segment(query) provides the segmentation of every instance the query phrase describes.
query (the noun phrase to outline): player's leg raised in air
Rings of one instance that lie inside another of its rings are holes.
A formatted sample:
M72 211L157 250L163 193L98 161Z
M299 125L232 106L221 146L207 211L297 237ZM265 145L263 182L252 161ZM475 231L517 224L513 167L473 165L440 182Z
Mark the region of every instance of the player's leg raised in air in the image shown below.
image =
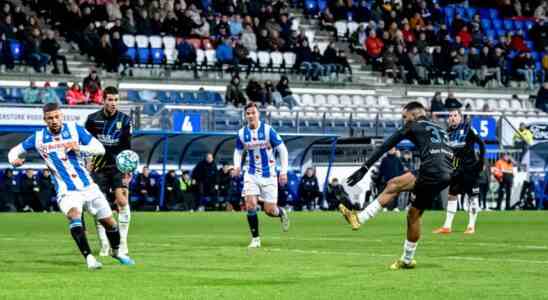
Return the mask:
M364 210L357 212L348 209L342 204L339 205L339 210L351 226L353 230L358 230L363 223L377 215L382 209L384 207L390 204L401 192L413 190L415 184L416 178L414 174L410 172L407 172L402 175L389 180L385 188L379 196L367 206Z

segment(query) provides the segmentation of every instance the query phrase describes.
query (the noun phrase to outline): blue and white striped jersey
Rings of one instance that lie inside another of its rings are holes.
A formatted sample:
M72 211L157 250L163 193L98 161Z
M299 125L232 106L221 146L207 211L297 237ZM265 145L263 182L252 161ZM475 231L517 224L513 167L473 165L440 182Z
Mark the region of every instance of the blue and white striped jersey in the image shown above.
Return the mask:
M254 175L259 175L263 177L276 177L276 172L275 167L276 165L274 149L279 151L281 164L280 173L286 174L288 165L287 150L280 136L270 125L260 122L256 129L252 129L246 126L239 130L236 142L236 147L234 163L238 168L241 164L241 154L245 149L247 152L247 173Z
M46 128L37 131L10 151L9 157L11 162L22 154L29 151L33 150L37 151L44 160L54 177L54 181L56 189L58 195L71 191L80 191L85 189L94 183L90 175L85 166L85 155L90 153L94 155L104 153L104 147L83 127L74 123L64 123L62 128L59 134L54 135ZM76 142L80 145L80 152L71 151L66 152L66 144Z

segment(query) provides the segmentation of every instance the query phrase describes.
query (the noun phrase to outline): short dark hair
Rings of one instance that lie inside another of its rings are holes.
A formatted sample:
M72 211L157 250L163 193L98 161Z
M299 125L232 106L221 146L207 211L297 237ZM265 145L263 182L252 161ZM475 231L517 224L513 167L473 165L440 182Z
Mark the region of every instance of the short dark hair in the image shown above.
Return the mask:
M244 111L247 111L248 109L253 107L258 109L258 107L256 103L254 102L250 102L246 104L244 108Z
M425 108L420 102L416 101L412 101L412 102L407 103L403 108L408 111L410 111L420 109L425 110Z
M107 95L118 95L118 93L119 93L117 88L113 86L107 86L103 91L104 97L106 100Z
M60 105L58 103L54 102L49 102L51 103L46 103L43 107L43 112L44 114L49 112L58 110L60 109Z

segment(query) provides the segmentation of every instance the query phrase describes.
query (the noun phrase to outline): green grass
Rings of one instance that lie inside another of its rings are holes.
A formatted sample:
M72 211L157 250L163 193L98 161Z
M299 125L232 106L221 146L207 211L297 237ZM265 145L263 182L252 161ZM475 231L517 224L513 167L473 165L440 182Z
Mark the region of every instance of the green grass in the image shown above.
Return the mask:
M138 265L131 267L120 266L112 258L100 258L105 265L102 270L88 271L69 234L66 220L59 214L0 214L0 299L186 299L444 299L548 299L546 284L548 277L548 214L543 212L482 213L479 218L478 231L475 236L463 236L463 232L468 217L462 212L455 219L455 234L437 237L429 232L443 220L443 212L427 212L424 216L423 228L424 234L417 251L417 270L389 271L388 265L401 255L405 218L403 213L384 213L354 233L336 213L293 213L290 233L280 233L279 221L260 215L263 248L252 251L245 249L249 240L245 215L240 213L134 213L130 236L130 251ZM98 243L94 230L90 228L90 243L96 252Z

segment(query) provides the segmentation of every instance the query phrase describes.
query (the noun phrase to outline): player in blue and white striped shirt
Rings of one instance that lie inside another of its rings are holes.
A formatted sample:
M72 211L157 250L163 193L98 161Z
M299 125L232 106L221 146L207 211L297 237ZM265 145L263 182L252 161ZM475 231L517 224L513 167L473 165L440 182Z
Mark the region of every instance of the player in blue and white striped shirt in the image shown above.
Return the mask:
M130 265L134 264L133 260L127 256L119 253L120 235L116 221L112 218L112 212L107 201L97 185L93 181L84 164L84 157L88 155L99 155L104 154L105 150L103 145L82 127L74 123L63 123L63 115L58 104L54 103L48 103L43 107L44 119L47 128L38 130L24 141L11 149L8 155L9 163L16 167L24 165L24 159L20 157L27 152L33 150L37 151L43 159L54 177L54 181L57 193L57 199L59 207L69 220L71 234L90 269L99 269L103 265L92 256L82 222L82 213L85 208L100 221L107 230L107 235L113 251L113 257L118 260L121 264Z
M278 192L278 178L280 184L284 186L287 182L288 154L287 149L281 138L272 127L259 121L259 112L255 103L249 103L245 108L245 115L248 125L239 130L236 142L236 148L234 154L234 166L237 174L240 174L240 170L244 149L247 153L247 165L245 169L243 192L245 199L247 211L247 218L252 236L252 240L249 246L251 248L259 248L261 244L260 239L258 217L256 211L258 201L263 201L265 213L270 216L280 218L282 225L282 229L286 232L289 228L289 219L283 208L277 206ZM277 177L275 168L276 164L275 151L278 152L281 164L279 177Z

